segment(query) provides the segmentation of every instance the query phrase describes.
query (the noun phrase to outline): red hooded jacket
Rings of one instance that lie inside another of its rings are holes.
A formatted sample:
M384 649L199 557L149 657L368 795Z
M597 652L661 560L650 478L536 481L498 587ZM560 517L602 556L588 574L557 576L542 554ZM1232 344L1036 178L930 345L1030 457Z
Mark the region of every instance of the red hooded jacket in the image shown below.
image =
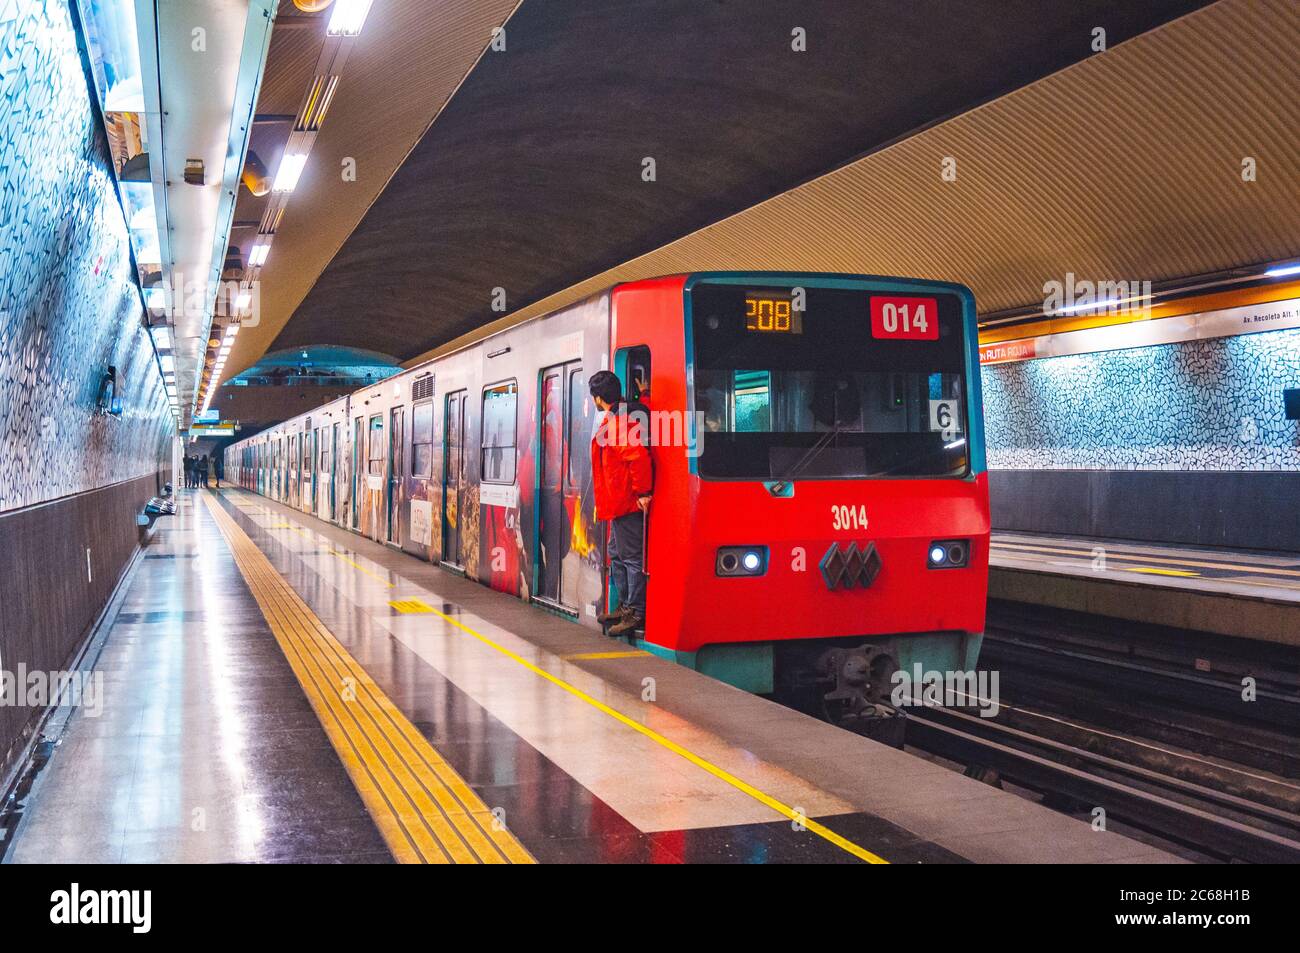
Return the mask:
M647 445L648 414L644 405L621 403L616 410L606 414L593 435L591 446L591 457L596 520L606 521L638 511L638 497L650 495L653 487L653 467Z

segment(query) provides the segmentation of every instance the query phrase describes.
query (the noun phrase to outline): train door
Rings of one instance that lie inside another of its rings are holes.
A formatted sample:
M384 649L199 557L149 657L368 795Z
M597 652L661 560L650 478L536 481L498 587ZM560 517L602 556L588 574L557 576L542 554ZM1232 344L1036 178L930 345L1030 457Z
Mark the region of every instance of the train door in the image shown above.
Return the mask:
M397 407L390 410L388 477L386 500L386 542L400 545L401 540L400 519L403 489L404 467L404 425L405 411L404 407Z
M314 497L317 516L322 519L328 519L330 510L329 503L329 491L331 476L329 461L331 446L330 441L331 431L328 424L317 429L317 467Z
M299 500L301 484L300 472L301 462L301 434L295 434L290 437L289 450L290 468L289 504L296 508L299 504Z
M339 440L341 435L341 426L340 422L334 422L331 429L330 448L329 518L333 522L337 522L337 513Z
M374 414L369 418L368 435L368 461L363 501L362 528L364 534L376 542L384 535L381 523L385 515L384 497L388 451L385 439L385 422L382 414Z
M351 515L351 529L358 530L360 526L360 510L361 490L365 483L364 462L365 449L364 436L364 418L359 417L354 420L354 433L352 445Z
M581 486L575 486L575 474L570 463L582 432L584 386L580 362L575 361L547 368L541 373L539 406L538 478L536 539L537 565L534 591L539 600L573 612L577 612L576 581L565 577L577 575L578 567L565 568L574 538L574 519L580 522Z
M316 462L316 443L318 431L310 428L303 431L302 440L302 453L301 490L300 507L306 512L315 514Z
M443 562L457 569L463 569L463 528L461 519L464 485L464 467L465 419L467 390L460 390L448 394L445 400L443 498L443 535L442 544Z

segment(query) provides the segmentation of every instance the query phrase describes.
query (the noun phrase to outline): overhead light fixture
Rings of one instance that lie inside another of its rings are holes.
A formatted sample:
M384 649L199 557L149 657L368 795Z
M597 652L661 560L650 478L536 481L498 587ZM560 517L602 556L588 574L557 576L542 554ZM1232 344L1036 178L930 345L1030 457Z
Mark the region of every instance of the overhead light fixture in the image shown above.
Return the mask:
M239 325L237 324L232 324L227 326L225 330L224 339L228 342L232 341L238 333Z
M259 267L265 263L269 250L269 243L255 244L249 252L248 263L249 267Z
M272 188L273 192L291 192L296 186L301 175L308 157L306 153L293 153L283 155Z
M241 310L246 309L250 304L252 299L250 292L244 291L239 293L236 299L236 309Z
M170 334L168 328L164 326L159 326L150 329L155 348L159 350L171 350L171 345ZM160 288L151 288L146 292L147 298L155 297L154 292L159 299L164 294ZM151 300L149 307L155 307Z
M361 31L371 5L372 0L336 0L327 28L327 34L333 36L357 36Z
M1266 277L1281 277L1300 274L1300 263L1292 263L1292 264L1277 266L1269 269L1264 272Z
M313 80L295 124L295 131L304 132L314 132L319 130L338 87L340 76L336 74L332 75L317 74Z
M1113 311L1121 306L1150 300L1150 295L1139 295L1121 299L1107 299L1078 304L1056 309L1049 313L1055 315L1071 314L1083 311L1094 310L1106 310Z

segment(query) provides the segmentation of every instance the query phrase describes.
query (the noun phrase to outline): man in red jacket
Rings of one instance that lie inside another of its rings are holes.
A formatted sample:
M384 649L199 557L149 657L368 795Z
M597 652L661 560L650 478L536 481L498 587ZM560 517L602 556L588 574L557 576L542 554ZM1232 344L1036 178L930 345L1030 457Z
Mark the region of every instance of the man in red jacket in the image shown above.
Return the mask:
M647 447L649 422L645 405L623 400L620 380L611 371L594 373L589 382L589 391L597 408L606 413L592 437L591 456L596 520L611 522L610 561L612 580L619 597L619 609L597 616L602 625L613 623L607 631L613 636L629 634L644 626L646 581L643 569L645 514L650 504L653 485L653 468Z

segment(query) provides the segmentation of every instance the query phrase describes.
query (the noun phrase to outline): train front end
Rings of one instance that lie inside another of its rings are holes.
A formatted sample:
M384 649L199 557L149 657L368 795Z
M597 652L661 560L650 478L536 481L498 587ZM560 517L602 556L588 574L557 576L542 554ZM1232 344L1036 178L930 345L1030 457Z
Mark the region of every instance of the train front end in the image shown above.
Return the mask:
M833 716L866 711L897 697L898 673L970 671L976 664L985 618L990 527L973 297L961 286L891 278L727 273L689 276L681 286L684 373L682 397L690 437L685 453L656 448L657 482L651 539L648 647L748 690L799 696Z

